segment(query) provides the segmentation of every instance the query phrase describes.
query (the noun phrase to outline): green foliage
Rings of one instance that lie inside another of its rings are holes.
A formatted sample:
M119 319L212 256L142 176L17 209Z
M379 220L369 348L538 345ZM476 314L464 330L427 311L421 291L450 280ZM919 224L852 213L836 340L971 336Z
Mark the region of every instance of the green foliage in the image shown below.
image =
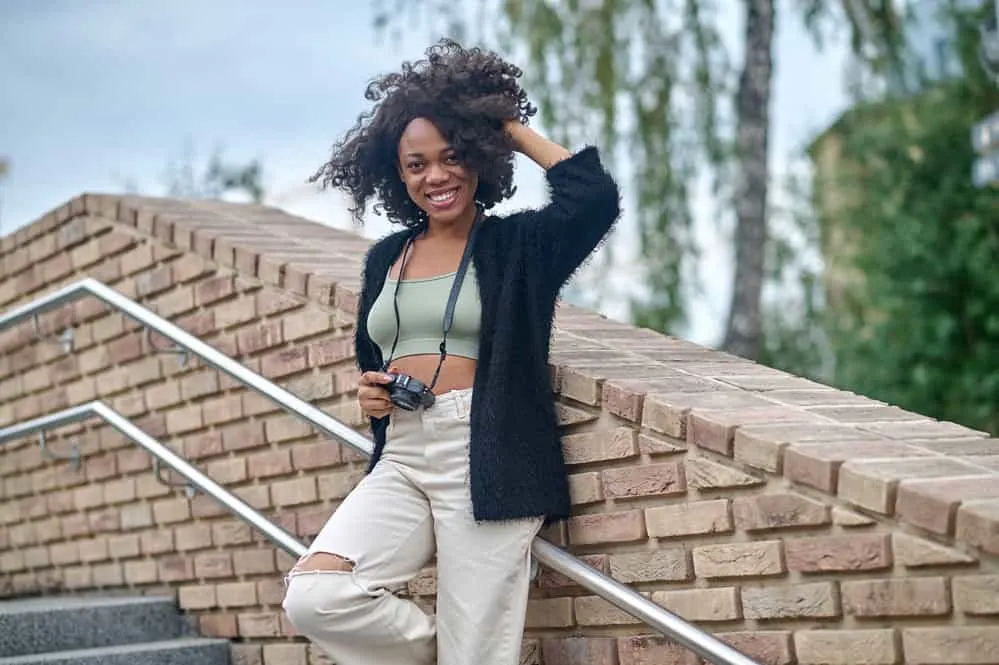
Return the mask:
M915 96L858 109L834 130L842 140L842 167L835 182L825 184L837 193L838 208L822 221L827 238L835 231L850 242L831 257L837 270L856 271L861 277L840 293L832 294L823 324L836 355L835 384L931 416L999 432L999 259L999 193L994 189L974 189L970 176L974 156L970 143L971 126L999 107L999 92L983 73L975 57L981 14L957 14L954 19L964 74L956 79L927 85Z
M819 242L819 220L811 201L813 193L808 179L801 175L791 174L783 185L790 201L786 208L772 207L773 221L768 239L766 263L769 289L765 290L762 311L763 342L758 362L770 367L828 382L832 380L833 358L826 332L818 323L823 312L823 279L816 261Z

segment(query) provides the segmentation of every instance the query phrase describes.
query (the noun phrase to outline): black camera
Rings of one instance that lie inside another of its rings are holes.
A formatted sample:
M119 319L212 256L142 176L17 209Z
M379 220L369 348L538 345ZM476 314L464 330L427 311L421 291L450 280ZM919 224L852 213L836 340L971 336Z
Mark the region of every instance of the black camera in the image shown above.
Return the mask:
M435 403L435 395L426 384L408 375L400 373L398 374L388 374L392 380L383 386L389 391L391 401L400 408L407 411L414 411L421 407L428 408Z

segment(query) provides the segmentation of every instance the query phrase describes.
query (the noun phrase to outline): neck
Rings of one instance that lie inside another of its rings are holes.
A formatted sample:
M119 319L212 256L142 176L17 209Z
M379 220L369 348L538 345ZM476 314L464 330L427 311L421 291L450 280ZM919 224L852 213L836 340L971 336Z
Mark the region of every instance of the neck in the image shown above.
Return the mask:
M466 239L476 218L477 210L475 206L471 206L468 210L463 213L460 218L450 222L444 223L435 222L433 218L429 218L427 229L423 236L431 238L454 239Z

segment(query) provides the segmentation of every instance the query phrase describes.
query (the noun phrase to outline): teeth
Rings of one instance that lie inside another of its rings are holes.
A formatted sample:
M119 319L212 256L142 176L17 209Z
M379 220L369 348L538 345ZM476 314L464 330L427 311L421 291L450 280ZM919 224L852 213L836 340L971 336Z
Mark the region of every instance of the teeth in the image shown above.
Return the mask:
M428 198L435 202L444 202L452 199L457 195L457 190L452 190L445 193L432 195L428 195Z

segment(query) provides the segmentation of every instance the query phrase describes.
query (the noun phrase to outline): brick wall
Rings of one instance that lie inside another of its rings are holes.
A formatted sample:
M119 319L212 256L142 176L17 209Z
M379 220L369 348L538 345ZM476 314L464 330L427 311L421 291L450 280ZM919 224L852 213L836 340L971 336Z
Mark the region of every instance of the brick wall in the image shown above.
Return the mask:
M559 312L552 362L576 509L572 520L546 534L592 564L766 663L999 663L999 443L978 432L928 418L566 306ZM360 261L368 241L266 208L217 203L86 195L0 241L0 311L90 275L131 297L355 427L363 425L352 394L355 378L351 342ZM281 576L293 562L205 497L157 481L148 455L96 421L49 436L48 448L60 455L76 440L83 455L82 467L43 457L36 439L7 444L0 452L0 592L4 596L85 591L174 593L205 634L232 638L236 663L282 665L323 662L280 616ZM75 327L75 349L68 354L53 340L38 341L30 324L0 335L0 426L100 398L306 542L363 473L364 460L314 435L312 429L195 360L160 351L164 340L146 339L137 326L87 299L41 318L42 334ZM559 576L543 571L530 603L524 662L551 665L629 665L697 662L692 656ZM434 578L429 569L409 589L422 603L432 602Z

